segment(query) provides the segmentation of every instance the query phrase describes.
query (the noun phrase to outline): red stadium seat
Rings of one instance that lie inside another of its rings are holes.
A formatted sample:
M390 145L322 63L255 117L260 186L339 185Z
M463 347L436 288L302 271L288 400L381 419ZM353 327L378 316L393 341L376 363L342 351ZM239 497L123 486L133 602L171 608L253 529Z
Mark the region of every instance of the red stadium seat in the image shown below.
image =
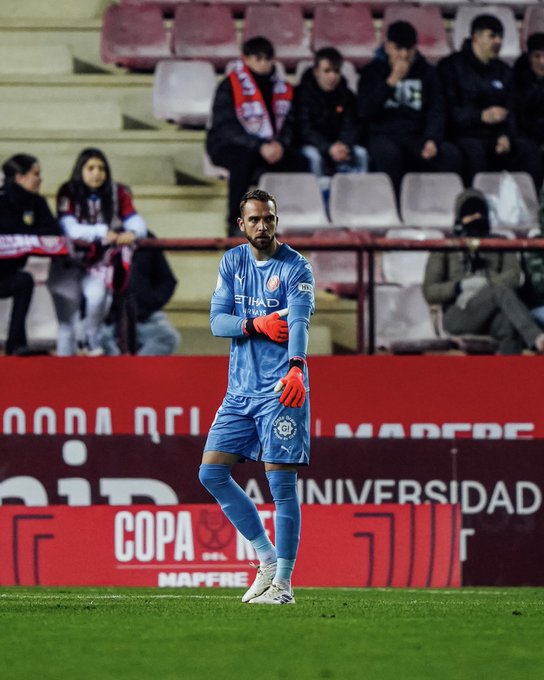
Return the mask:
M119 4L123 5L142 6L156 6L160 8L164 15L168 16L172 16L177 6L183 3L191 2L191 0L122 0Z
M437 336L430 309L425 300L422 293L421 285L413 285L402 287L389 284L382 284L375 287L375 328L376 348L393 349L393 343L400 341L436 340Z
M178 7L175 12L172 39L173 51L177 57L185 59L197 59L211 61L216 68L223 69L228 61L237 58L240 53L240 48L237 40L234 21L230 8L225 5L211 5L189 4Z
M389 176L384 173L372 172L348 174L338 173L333 176L330 193L330 213L332 223L337 227L385 232L389 228L401 226L401 222L398 214L393 187Z
M189 61L170 60L159 62L156 68L153 85L153 106L154 116L159 119L175 122L181 125L204 127L208 120L216 84L216 78L214 68L210 62L202 61Z
M384 282L405 286L423 283L426 264L429 255L429 251L410 251L401 250L397 251L385 251L382 256L382 267ZM441 240L444 236L443 232L430 229L399 228L386 231L385 237L393 239L406 239L417 240L434 239Z
M313 270L317 288L331 292L344 297L355 298L357 294L357 284L358 280L357 267L357 257L355 252L329 251L312 251L309 257ZM333 237L337 243L350 239L350 231L346 229L333 229L320 230L315 237Z
M101 35L101 57L104 62L139 70L152 70L159 60L171 57L169 42L160 8L151 6L112 5L105 10Z
M411 5L396 4L387 6L384 11L383 26L383 35L385 35L390 24L400 20L410 22L417 31L418 39L418 49L424 57L433 63L448 55L451 51L444 25L444 21L440 9L435 6L426 6L418 7Z
M540 32L544 32L544 6L540 5L533 5L526 8L523 17L521 29L521 46L524 51L527 47L527 40L530 35Z
M290 233L305 233L314 232L331 226L326 214L318 181L315 175L308 173L276 173L265 173L260 177L259 188L269 192L275 197L280 208L280 223L279 230L281 234Z
M402 180L400 196L401 215L405 225L423 228L435 228L450 232L454 225L454 211L455 199L463 190L463 184L461 179L456 173L406 173Z
M312 54L309 45L309 36L305 30L303 13L301 7L293 4L277 5L268 5L250 5L246 12L243 33L243 41L256 36L266 36L274 45L277 58L288 68L293 70L299 60L312 58Z
M528 211L528 220L516 225L503 225L515 230L517 232L525 233L539 224L538 216L539 206L538 197L532 180L529 174L524 172L512 172L511 174L518 186ZM501 178L503 174L499 172L482 172L476 174L473 180L473 187L481 191L487 195L498 196Z
M328 4L316 7L314 17L312 39L312 46L315 51L323 47L334 46L341 52L345 59L352 61L358 68L370 60L373 56L378 44L370 8L365 4L353 5L340 5Z

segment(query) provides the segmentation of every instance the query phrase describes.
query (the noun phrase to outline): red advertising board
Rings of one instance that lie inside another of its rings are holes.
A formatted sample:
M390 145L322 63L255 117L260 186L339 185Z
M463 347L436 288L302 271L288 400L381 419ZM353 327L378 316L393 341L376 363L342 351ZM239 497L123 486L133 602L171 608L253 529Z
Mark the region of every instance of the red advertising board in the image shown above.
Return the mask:
M544 437L544 410L541 405L543 359L538 356L504 357L390 357L338 356L310 358L312 414L312 436L326 436L368 438L444 439L459 438L518 440ZM111 434L204 435L227 388L227 357L173 357L59 358L49 357L23 361L18 358L2 358L2 388L0 392L0 434Z
M237 533L216 505L201 504L157 508L146 506L73 508L59 505L40 508L0 507L0 585L82 586L246 587L252 582L255 572L248 561L256 558L250 545ZM303 506L303 535L294 580L295 586L396 587L455 587L460 585L459 539L460 515L458 506L433 504L417 506L386 504L378 506ZM264 505L259 508L265 526L274 539L274 506Z
M356 508L369 505L380 507L390 504L427 507L431 504L460 505L462 516L460 543L464 585L544 585L544 536L542 443L538 440L528 441L422 440L416 441L343 439L322 437L312 439L310 466L298 469L299 496L304 506L319 506L334 516L337 506L349 505ZM146 505L151 508L176 505L209 504L211 497L197 479L204 437L162 437L159 443L150 438L124 435L107 437L25 436L0 438L2 453L0 469L0 509L9 507L41 509L67 505L72 507ZM233 476L259 507L272 501L262 463L249 463L237 466Z

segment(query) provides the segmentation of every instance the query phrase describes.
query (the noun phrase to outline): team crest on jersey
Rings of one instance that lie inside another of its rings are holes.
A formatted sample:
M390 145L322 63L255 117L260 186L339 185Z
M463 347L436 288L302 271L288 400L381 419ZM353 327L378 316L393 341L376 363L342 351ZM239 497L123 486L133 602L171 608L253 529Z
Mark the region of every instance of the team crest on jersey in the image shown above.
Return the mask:
M295 420L289 416L284 416L282 415L275 420L273 424L273 429L274 435L278 438L282 440L288 440L293 438L296 434L297 430L297 426Z
M278 289L280 285L280 280L278 276L274 275L268 280L266 285L268 290L272 292Z

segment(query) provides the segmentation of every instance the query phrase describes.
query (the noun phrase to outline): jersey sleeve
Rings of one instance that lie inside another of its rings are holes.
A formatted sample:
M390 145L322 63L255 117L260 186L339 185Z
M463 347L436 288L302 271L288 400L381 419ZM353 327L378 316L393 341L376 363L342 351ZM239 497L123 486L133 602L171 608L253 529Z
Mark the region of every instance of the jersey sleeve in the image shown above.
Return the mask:
M297 357L306 360L308 344L310 317L314 312L315 308L314 285L314 279L311 265L303 259L296 269L288 287L287 294L289 312L288 316L289 332L288 351L289 359Z
M310 263L302 258L295 266L287 288L287 298L289 309L293 305L301 305L309 308L311 315L315 310L315 286L313 272Z
M232 262L227 252L223 257L220 263L216 287L212 295L210 314L210 325L213 335L219 337L244 337L243 325L244 318L233 315L235 307Z

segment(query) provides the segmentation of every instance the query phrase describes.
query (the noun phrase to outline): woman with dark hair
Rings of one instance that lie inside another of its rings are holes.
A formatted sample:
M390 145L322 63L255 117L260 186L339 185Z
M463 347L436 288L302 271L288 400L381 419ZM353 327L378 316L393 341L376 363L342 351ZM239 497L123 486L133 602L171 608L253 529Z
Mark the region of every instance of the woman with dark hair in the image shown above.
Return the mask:
M133 244L136 238L145 237L147 233L146 225L134 206L131 193L127 186L113 181L109 163L104 153L97 148L86 148L78 156L69 181L60 187L57 197L57 208L60 224L65 235L74 240L85 241L93 244L92 255L62 271L57 267L54 279L50 284L59 320L57 354L61 356L74 355L77 350L76 328L82 300L84 309L84 338L89 356L102 354L100 338L102 325L111 303L111 293L109 283L112 273L112 266L108 256L112 246L128 246Z
M0 191L0 234L60 235L61 231L45 200L39 193L41 182L41 171L38 159L33 156L25 154L16 154L3 163L4 183ZM25 323L34 287L34 282L31 274L23 269L29 256L23 255L15 258L0 259L0 298L13 298L9 327L5 350L7 355L22 355L30 353L27 342Z

